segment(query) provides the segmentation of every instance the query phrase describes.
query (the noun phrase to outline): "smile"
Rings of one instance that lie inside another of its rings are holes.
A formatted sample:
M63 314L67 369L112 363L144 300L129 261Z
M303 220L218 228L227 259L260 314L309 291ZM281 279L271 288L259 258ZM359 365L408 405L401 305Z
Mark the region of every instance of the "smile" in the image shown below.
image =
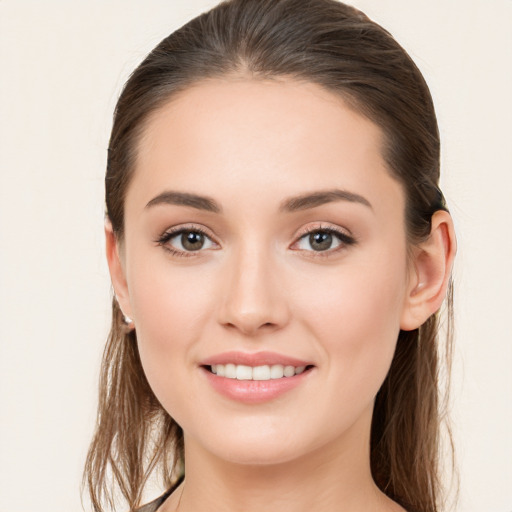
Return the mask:
M210 371L220 377L224 377L229 379L244 380L263 381L293 377L304 372L307 366L301 366L283 365L279 364L271 365L251 366L239 364L227 363L229 364L214 364L209 367Z
M199 365L208 383L214 390L230 400L246 404L259 404L271 401L285 394L298 387L305 387L315 373L316 366L312 361L305 359L299 359L288 355L265 351L250 353L238 351L230 351L210 357L202 361Z

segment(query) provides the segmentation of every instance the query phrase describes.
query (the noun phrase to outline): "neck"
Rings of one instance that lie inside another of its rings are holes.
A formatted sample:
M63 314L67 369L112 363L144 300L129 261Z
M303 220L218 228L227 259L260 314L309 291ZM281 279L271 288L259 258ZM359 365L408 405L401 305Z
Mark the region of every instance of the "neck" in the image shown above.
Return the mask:
M185 439L186 478L182 490L177 492L161 511L168 512L175 511L180 497L179 512L193 512L211 510L218 512L307 512L314 510L325 512L359 512L363 510L370 512L399 511L403 510L378 490L372 479L369 461L369 429L361 429L359 424L341 439L292 460L269 465L238 464L221 459L205 450L191 439Z

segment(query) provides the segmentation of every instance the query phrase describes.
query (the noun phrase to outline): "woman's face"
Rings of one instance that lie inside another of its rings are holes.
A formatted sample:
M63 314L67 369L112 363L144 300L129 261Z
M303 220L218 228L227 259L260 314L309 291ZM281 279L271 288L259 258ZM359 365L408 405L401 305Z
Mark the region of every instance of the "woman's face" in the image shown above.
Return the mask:
M126 285L125 312L134 319L142 362L150 385L163 406L184 429L187 449L198 448L225 460L255 464L284 462L325 448L348 446L366 449L374 398L390 366L404 313L410 278L404 222L404 195L401 185L391 177L382 158L382 132L375 124L351 110L342 100L314 84L227 78L204 82L180 94L150 118L141 140L135 172L126 197L125 238L119 249Z

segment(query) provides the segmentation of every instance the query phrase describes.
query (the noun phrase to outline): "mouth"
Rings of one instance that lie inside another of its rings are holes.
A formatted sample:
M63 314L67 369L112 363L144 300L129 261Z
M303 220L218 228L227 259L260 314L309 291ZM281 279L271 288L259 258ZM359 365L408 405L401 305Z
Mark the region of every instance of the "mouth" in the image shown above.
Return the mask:
M200 368L212 388L228 399L247 404L259 404L274 400L296 388L303 389L307 384L316 367L311 361L301 359L269 351L263 351L252 353L237 351L230 351L213 356L201 361Z
M240 364L228 363L226 364L215 364L202 366L209 372L219 377L242 381L265 381L290 378L308 371L313 368L313 365L303 365L299 366L278 364L253 366Z

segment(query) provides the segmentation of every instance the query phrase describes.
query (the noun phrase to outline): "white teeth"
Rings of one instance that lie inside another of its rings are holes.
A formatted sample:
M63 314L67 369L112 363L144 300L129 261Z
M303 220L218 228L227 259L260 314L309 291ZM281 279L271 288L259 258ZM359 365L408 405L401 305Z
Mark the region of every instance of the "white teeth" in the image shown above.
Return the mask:
M262 381L274 379L286 378L301 374L305 371L305 366L296 367L289 365L265 365L253 367L245 365L237 365L230 363L223 365L224 364L211 365L211 371L218 376L232 379L243 380L249 380Z
M230 363L225 365L225 377L233 379L236 379L236 367L234 364L230 364Z
M237 365L236 368L236 376L237 380L252 380L253 378L253 371L252 367L243 365Z
M290 377L294 375L295 375L295 368L292 366L285 366L283 371L285 377Z
M253 380L269 380L270 378L270 367L267 365L263 366L258 366L253 368Z
M281 365L274 365L270 367L270 375L271 379L278 379L283 377L284 375L284 367Z

